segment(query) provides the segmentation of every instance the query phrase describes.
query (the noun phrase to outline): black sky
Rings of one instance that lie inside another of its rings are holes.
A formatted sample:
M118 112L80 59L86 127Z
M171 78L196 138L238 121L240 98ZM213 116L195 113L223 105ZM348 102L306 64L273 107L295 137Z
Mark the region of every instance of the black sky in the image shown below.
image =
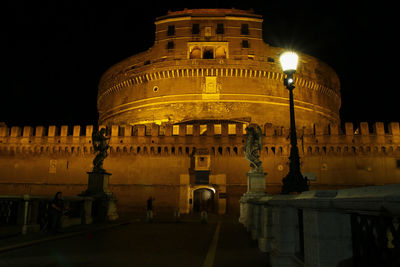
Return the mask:
M254 9L256 13L263 15L264 41L274 46L289 47L319 58L335 69L340 78L342 98L341 119L357 123L364 121L372 122L379 121L387 122L400 120L399 104L396 95L399 88L393 62L398 58L397 45L398 26L396 8L382 2L360 1L349 1L345 4L339 4L332 1L309 2L305 1L197 1L200 5L193 2L163 1L142 1L143 6L138 7L138 1L110 1L104 4L94 1L8 1L4 56L3 63L0 114L0 121L4 121L8 126L19 125L81 125L96 124L98 116L96 108L97 86L101 75L109 67L127 57L150 48L154 41L154 21L157 16L165 15L168 10L181 10L185 8L225 8Z

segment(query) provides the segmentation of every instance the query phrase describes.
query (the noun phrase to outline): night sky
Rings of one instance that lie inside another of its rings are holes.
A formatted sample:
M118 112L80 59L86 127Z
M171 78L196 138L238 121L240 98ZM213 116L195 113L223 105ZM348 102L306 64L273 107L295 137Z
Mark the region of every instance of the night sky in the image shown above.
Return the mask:
M396 8L387 4L383 6L382 2L364 1L350 1L346 4L337 4L332 1L319 1L315 3L304 1L198 1L201 5L194 5L195 1L180 2L176 1L141 1L145 6L137 7L138 1L110 1L104 5L97 1L52 1L8 1L6 27L5 40L7 46L3 50L3 65L1 91L0 120L9 126L40 125L96 125L98 117L96 106L97 88L100 77L110 66L130 56L146 50L152 46L154 41L155 18L166 14L168 10L176 11L185 8L229 8L248 9L253 8L256 13L263 15L264 41L273 46L290 47L320 59L336 70L341 82L342 103L341 114L342 122L347 121L358 123L362 121L373 122L380 121L387 122L400 120L399 102L395 96L399 86L393 63L398 57L396 38L398 34ZM351 2L359 2L363 5L349 4Z

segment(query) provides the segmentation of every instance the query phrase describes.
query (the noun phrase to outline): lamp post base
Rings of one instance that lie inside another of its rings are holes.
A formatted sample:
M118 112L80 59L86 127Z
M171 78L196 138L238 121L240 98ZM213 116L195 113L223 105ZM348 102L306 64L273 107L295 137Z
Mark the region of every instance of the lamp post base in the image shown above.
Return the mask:
M281 194L288 194L294 192L300 193L304 191L308 191L309 189L308 182L307 178L304 178L300 172L296 173L292 172L289 172L287 176L283 178L282 183L283 181L283 184Z

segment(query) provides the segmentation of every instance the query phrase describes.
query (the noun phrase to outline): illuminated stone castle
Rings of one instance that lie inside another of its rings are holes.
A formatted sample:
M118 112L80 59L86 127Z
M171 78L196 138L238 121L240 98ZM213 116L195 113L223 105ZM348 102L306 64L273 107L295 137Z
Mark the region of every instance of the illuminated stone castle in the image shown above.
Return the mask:
M264 135L261 156L263 168L267 173L266 192L279 193L282 179L288 173L289 139L289 108L288 93L283 84L283 75L278 59L283 49L270 46L262 41L262 17L251 12L233 9L209 9L185 10L157 18L154 46L111 67L101 78L98 95L99 125L111 128L109 157L104 161L104 168L111 173L110 187L119 200L119 210L144 210L147 197L156 197L155 207L160 210L179 209L183 214L204 209L220 213L239 213L239 199L246 190L249 165L243 154L246 124L253 123L260 124ZM400 179L400 134L398 121L386 125L377 122L370 128L366 122L356 126L346 122L344 132L339 128L340 88L338 77L330 67L317 59L300 53L300 65L295 77L294 100L302 170L311 180L311 189L328 189L377 184L398 183ZM93 126L6 127L0 128L0 194L52 194L58 190L68 194L78 194L85 190L87 182L87 171L91 170L94 156L91 141Z

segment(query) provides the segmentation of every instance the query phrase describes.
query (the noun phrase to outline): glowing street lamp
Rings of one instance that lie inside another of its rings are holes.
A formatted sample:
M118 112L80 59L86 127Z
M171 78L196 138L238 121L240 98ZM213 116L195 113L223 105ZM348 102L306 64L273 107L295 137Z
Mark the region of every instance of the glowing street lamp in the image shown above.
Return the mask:
M294 81L293 75L296 71L298 62L298 57L296 53L292 52L284 52L280 57L281 66L283 71L286 75L284 80L284 84L289 91L290 111L290 137L291 147L289 159L289 173L282 180L283 184L281 194L288 194L294 192L298 192L298 193L309 190L308 186L307 179L302 176L300 169L300 160L298 148L297 143L297 139L295 122L294 105L293 97Z

